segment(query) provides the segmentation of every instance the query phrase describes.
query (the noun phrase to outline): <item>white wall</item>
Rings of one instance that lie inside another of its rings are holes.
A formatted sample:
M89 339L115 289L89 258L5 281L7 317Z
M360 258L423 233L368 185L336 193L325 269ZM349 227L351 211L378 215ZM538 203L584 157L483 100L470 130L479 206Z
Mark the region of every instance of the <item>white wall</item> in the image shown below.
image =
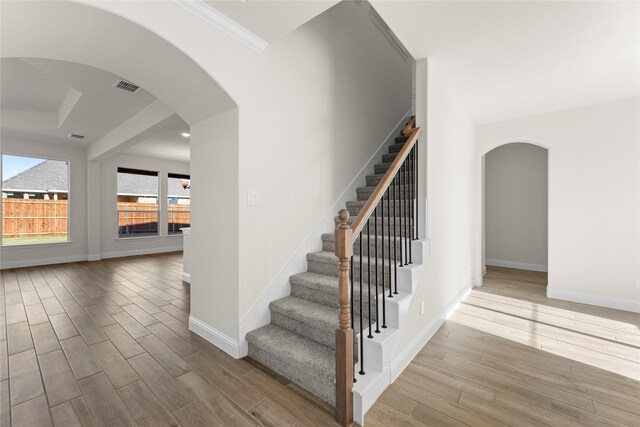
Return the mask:
M255 73L244 83L250 90L250 102L240 102L240 184L239 189L240 211L240 287L239 315L242 320L316 226L329 212L332 206L411 106L411 62L403 60L369 19L367 3L342 2L270 46L261 56ZM257 191L260 195L260 207L246 206L247 191Z
M42 245L32 245L16 247L0 247L1 266L5 268L9 266L13 267L43 264L54 262L65 262L76 261L85 259L87 250L87 211L86 148L48 144L37 142L3 137L0 149L2 153L53 159L68 160L70 167L70 194L69 198L70 206L70 226L69 230L70 242Z
M437 60L429 59L427 63L427 106L426 129L427 158L426 181L428 208L427 236L431 250L421 281L412 300L406 331L397 350L401 353L408 344L421 335L429 324L438 320L447 306L469 285L471 280L472 246L470 238L473 220L471 201L473 197L473 179L474 127L467 113L446 85ZM420 304L423 300L425 307L424 315L420 315ZM418 103L426 94L417 92L416 99Z
M636 97L617 101L476 126L476 161L480 163L481 155L499 145L513 141L532 142L549 148L549 250L548 259L549 277L548 294L570 299L577 299L629 309L638 305L640 291L637 286L640 275L640 98ZM481 239L477 239L475 248L479 251Z
M23 41L10 49L11 55L36 57L52 55L102 68L142 84L191 124L192 142L192 175L194 179L193 241L202 258L192 270L192 289L203 289L194 299L192 314L233 339L238 339L238 323L265 292L289 260L400 119L411 108L411 64L403 60L369 19L369 3L343 2L257 53L172 2L104 2L78 5L72 2L61 5L65 14L52 21L47 14L48 8L32 8L27 4L16 5L14 18L26 20L39 31L37 35L23 32L22 27L9 18L3 28ZM221 112L229 100L196 96L192 103L180 89L180 84L140 63L114 48L113 37L84 40L75 25L63 25L68 16L97 28L115 28L116 39L126 33L154 64L162 64L157 49L164 53L168 46L160 45L140 28L147 29L180 51L166 53L166 58L193 59L189 73L200 76L202 70L220 84L239 108L214 116L202 112ZM224 188L218 205L207 204L198 215L196 180ZM227 219L206 232L197 229L199 215L203 224L207 216ZM232 132L216 119L229 113L234 116L236 129ZM258 191L261 202L259 207L246 206L247 191ZM210 290L214 280L216 286L226 286L224 295ZM219 149L222 141L236 149ZM193 146L196 139L211 147ZM206 157L195 160L195 149ZM223 165L214 171L211 164Z
M546 271L547 265L547 150L531 144L515 143L497 147L485 155L485 226L486 264L490 265Z
M191 194L192 198L191 227L191 310L191 318L204 323L204 328L213 327L217 338L222 333L233 340L237 337L238 323L238 275L239 229L238 206L243 202L238 200L237 162L231 159L237 159L238 145L238 111L233 109L191 126ZM198 329L198 333L212 339L209 335ZM216 341L217 345L222 346L221 341Z
M159 236L148 237L118 238L118 224L116 208L117 178L117 171L118 167L132 168L159 172L159 179L161 191L160 196L167 194L167 173L189 174L190 164L186 163L122 154L104 160L100 165L100 251L103 258L108 257L128 255L139 253L151 253L182 249L182 234L167 235L167 202L166 197L160 197Z

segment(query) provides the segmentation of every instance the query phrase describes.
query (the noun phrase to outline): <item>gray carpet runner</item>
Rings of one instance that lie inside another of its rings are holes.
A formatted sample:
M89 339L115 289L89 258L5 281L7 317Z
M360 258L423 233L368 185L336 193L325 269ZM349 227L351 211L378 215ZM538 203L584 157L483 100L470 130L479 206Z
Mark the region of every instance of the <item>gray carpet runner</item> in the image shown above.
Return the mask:
M332 405L335 403L335 332L338 327L338 261L335 255L335 237L333 233L322 234L322 251L307 254L308 271L290 277L291 295L270 303L271 323L247 334L249 356ZM389 154L382 155L382 162L374 166L375 174L366 176L366 187L357 188L357 200L346 202L350 215L349 224L352 223L406 141L407 137L398 137L389 149ZM359 315L362 298L364 324L368 323L367 302L370 296L366 288L360 295L359 286L354 286L354 312ZM375 222L373 218L368 222L372 238L363 237L363 253L368 244L373 258L375 244L374 233ZM382 254L382 215L379 208L378 219L378 254ZM359 257L354 257L354 283L359 277ZM367 278L368 265L366 255L363 260L363 280ZM385 220L385 237L384 242L388 242L388 220ZM385 203L384 216L389 219L388 203ZM354 245L355 254L359 253L359 238ZM354 338L359 331L359 323L354 328ZM380 271L383 262L380 258L377 265ZM389 265L388 258L385 262L386 269ZM375 301L375 295L371 295L371 301ZM372 317L375 310L371 309Z

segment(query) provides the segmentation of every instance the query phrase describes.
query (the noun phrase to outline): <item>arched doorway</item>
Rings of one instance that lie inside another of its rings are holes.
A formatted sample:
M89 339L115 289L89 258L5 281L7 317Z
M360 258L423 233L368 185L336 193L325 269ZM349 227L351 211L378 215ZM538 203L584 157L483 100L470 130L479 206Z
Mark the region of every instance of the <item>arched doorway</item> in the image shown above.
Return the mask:
M497 146L486 152L482 157L482 265L486 268L494 267L543 272L548 272L548 150L540 145L522 142L512 142Z
M201 267L192 272L191 313L208 324L217 326L226 334L237 337L237 329L229 319L237 318L238 294L220 294L216 300L209 297L212 290L211 277L222 277L229 283L238 283L238 254L239 214L238 191L239 172L238 129L238 105L220 84L216 70L206 72L194 59L161 36L132 21L101 9L98 4L94 6L75 2L3 2L1 18L1 54L3 58L33 58L50 59L86 65L109 72L142 87L165 104L189 124L191 136L191 171L193 204L191 208L193 263ZM88 254L91 255L97 225L89 223L88 228ZM87 165L89 180L94 174L91 161ZM88 214L88 221L96 221L97 216ZM226 184L220 187L213 184L221 182ZM89 207L96 205L89 200Z

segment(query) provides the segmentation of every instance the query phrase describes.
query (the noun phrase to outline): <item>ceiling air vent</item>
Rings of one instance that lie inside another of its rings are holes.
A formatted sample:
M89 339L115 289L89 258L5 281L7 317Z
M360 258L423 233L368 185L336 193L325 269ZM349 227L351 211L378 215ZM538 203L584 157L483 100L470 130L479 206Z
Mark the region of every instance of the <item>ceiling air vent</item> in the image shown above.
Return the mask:
M130 93L134 93L138 91L140 87L130 82L128 82L123 80L119 80L114 83L113 87L117 88Z
M77 139L81 140L85 138L85 136L77 134L74 134L72 133L67 136L70 138Z

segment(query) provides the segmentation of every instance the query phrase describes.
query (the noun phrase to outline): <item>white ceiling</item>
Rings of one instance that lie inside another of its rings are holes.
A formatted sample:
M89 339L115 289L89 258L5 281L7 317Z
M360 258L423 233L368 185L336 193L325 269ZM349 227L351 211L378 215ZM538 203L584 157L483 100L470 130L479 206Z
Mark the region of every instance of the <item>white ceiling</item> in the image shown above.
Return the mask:
M180 134L184 132L189 132L189 125L176 114L175 114L151 127L134 138L134 144L122 152L129 154L190 163L190 142L188 137L184 137Z
M113 87L119 77L103 70L71 62L44 59L4 58L0 60L0 103L2 110L1 132L2 136L48 143L66 144L87 147L96 142L157 99L142 88L133 94ZM190 128L177 114L168 119L144 131L134 138L141 146L128 144L129 148L139 155L150 157L171 158L189 162L189 141L179 134ZM67 137L71 133L84 135L86 139L78 140ZM157 134L159 147L154 147L153 141ZM168 152L174 153L175 157L166 157Z
M2 110L13 110L51 112L57 112L68 92L70 87L55 80L47 74L40 71L19 58L10 58L1 60L0 86L1 90L0 104Z
M340 0L287 1L277 0L206 0L205 3L214 8L262 39L269 43L289 33L314 17L320 14Z
M496 2L476 1L399 1L371 0L373 5L416 60L429 57L448 80L449 85L477 123L490 122L640 95L640 2L525 1Z

